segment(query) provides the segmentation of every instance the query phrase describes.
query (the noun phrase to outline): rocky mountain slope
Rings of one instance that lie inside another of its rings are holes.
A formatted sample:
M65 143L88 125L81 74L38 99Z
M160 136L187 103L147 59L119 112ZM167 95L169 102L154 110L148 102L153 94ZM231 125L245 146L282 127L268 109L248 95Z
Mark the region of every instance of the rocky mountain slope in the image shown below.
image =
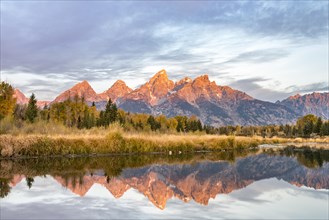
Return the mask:
M307 94L302 96L298 94L297 95L288 97L288 98L281 101L277 101L276 104L279 104L287 107L294 111L301 116L308 114L312 114L320 116L326 119L329 119L329 94L328 92L324 93L318 93L314 92L311 94Z

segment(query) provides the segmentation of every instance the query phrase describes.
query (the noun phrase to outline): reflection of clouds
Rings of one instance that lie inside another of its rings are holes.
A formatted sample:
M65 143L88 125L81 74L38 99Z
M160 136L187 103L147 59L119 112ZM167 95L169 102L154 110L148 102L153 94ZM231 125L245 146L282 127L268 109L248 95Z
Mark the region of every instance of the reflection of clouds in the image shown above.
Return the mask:
M135 190L128 190L120 199L115 199L105 188L98 184L94 184L85 197L80 197L75 195L68 190L64 189L49 176L45 178L36 177L32 188L29 190L24 180L14 188L9 196L1 200L1 218L7 219L11 218L24 219L95 219L100 218L105 219L141 219L145 218L160 219L213 219L242 218L246 219L257 218L301 218L305 219L312 218L326 218L328 214L328 209L327 205L328 199L324 194L328 194L328 190L323 190L319 191L304 187L300 188L283 181L273 178L259 181L252 184L245 188L235 191L230 194L219 194L215 199L211 199L208 206L203 206L192 201L185 203L176 198L168 201L166 209L162 210L157 208L144 196L139 193Z
M221 195L209 204L210 206L214 203L224 203L229 200L232 205L224 207L227 208L237 210L237 206L246 212L236 213L240 217L251 219L261 216L275 219L281 218L286 219L325 219L328 215L329 210L327 204L329 202L328 194L329 190L323 190L323 193L313 189L304 187L308 193L299 193L302 189L283 181L277 180L275 177L270 179L262 180L254 183L243 189L238 190L226 195ZM234 201L232 204L232 198Z
M315 191L318 193L314 193L314 189L304 186L299 187L295 186L293 186L299 188L297 189L294 188L294 189L287 191L288 194L293 196L302 195L309 197L317 198L325 200L327 199L329 203L329 190L323 189L316 189Z
M272 202L273 197L270 198L272 199L261 199L263 194L265 193L269 194L275 191L289 188L290 184L284 181L277 181L273 179L268 179L260 181L253 183L247 187L246 188L237 190L231 193L230 196L231 197L237 200L241 201L252 202L261 204L262 203L267 203ZM275 182L275 184L269 184L269 182ZM256 183L257 187L254 187Z

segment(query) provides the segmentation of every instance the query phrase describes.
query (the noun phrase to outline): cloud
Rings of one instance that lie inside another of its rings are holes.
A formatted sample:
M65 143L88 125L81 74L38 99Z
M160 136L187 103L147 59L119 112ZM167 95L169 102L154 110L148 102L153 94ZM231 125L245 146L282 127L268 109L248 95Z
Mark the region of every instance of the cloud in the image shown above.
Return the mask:
M265 79L261 77L256 77L258 78L250 78L239 80L237 80L229 84L232 88L237 89L243 91L248 91L248 94L255 98L262 100L269 101L275 101L284 97L289 97L288 93L284 92L277 91L260 86L258 83L266 81L269 79Z
M287 91L291 91L293 93L307 93L316 91L321 92L328 92L329 90L329 86L328 82L319 82L317 83L313 83L301 86L290 86L286 88Z
M260 83L265 82L270 80L265 78L260 77L254 78L250 78L239 80L234 81L228 85L232 87L232 88L237 89L244 91L248 91L248 94L255 98L262 100L274 102L278 100L282 100L298 93L303 94L313 92L315 91L320 92L328 92L329 90L327 82L314 83L298 86L294 85L287 87L282 91L280 91L273 89L266 88L260 85Z
M288 55L289 54L286 50L280 49L265 49L261 50L258 50L247 52L242 53L235 57L223 63L230 63L247 62L260 63L264 62L268 62L282 58Z
M289 1L277 2L266 1L200 2L196 1L186 2L115 2L111 1L87 2L63 1L47 2L17 2L1 1L1 61L0 70L3 75L12 75L24 72L38 76L47 76L48 80L57 81L64 78L65 83L86 80L92 81L101 85L101 90L105 90L109 81L120 78L130 83L132 88L144 82L158 70L151 72L146 70L153 66L160 66L168 70L174 79L187 75L193 78L198 74L208 73L212 76L222 76L221 72L229 72L229 66L239 66L242 62L257 65L283 59L287 61L292 52L291 47L301 47L307 45L319 44L327 45L328 29L328 2L302 2L298 4ZM34 85L21 83L28 91L32 91ZM49 85L51 89L59 93L61 88ZM53 95L47 95L49 99L54 99ZM231 76L236 73L230 72Z

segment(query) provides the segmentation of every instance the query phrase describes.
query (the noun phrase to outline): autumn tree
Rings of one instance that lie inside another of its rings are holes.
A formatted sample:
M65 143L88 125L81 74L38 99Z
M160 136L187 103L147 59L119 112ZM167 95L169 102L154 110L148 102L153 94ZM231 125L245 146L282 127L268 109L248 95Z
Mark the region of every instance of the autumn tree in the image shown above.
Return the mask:
M189 119L185 116L176 116L175 118L177 121L177 126L176 128L177 132L186 132L187 124L187 120Z
M315 115L309 114L308 115L301 117L297 120L297 127L298 125L300 135L302 135L308 138L313 131L314 124L317 122L317 117Z
M2 81L0 85L0 120L7 116L9 116L13 114L16 102L16 100L17 99L13 98L14 91L11 85L7 83Z
M50 119L50 109L46 103L43 108L40 112L41 119L45 121L49 121Z
M69 99L59 103L53 103L50 107L48 111L49 112L48 117L50 121L59 122L69 127L76 127L80 129L85 128L90 128L96 125L96 117L99 116L95 106L89 106L84 102L82 98L77 97L73 99L73 100Z

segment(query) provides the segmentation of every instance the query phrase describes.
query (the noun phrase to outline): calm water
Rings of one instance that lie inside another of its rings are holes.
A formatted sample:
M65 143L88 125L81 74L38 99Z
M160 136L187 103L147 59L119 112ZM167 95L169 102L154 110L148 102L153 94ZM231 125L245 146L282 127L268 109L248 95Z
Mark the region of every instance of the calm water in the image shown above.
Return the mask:
M1 219L98 219L145 219L222 219L233 218L256 219L329 219L329 151L299 151L288 149L277 153L235 152L223 152L215 154L205 154L169 156L163 155L125 156L90 158L70 158L15 160L1 160L0 182L1 196Z

